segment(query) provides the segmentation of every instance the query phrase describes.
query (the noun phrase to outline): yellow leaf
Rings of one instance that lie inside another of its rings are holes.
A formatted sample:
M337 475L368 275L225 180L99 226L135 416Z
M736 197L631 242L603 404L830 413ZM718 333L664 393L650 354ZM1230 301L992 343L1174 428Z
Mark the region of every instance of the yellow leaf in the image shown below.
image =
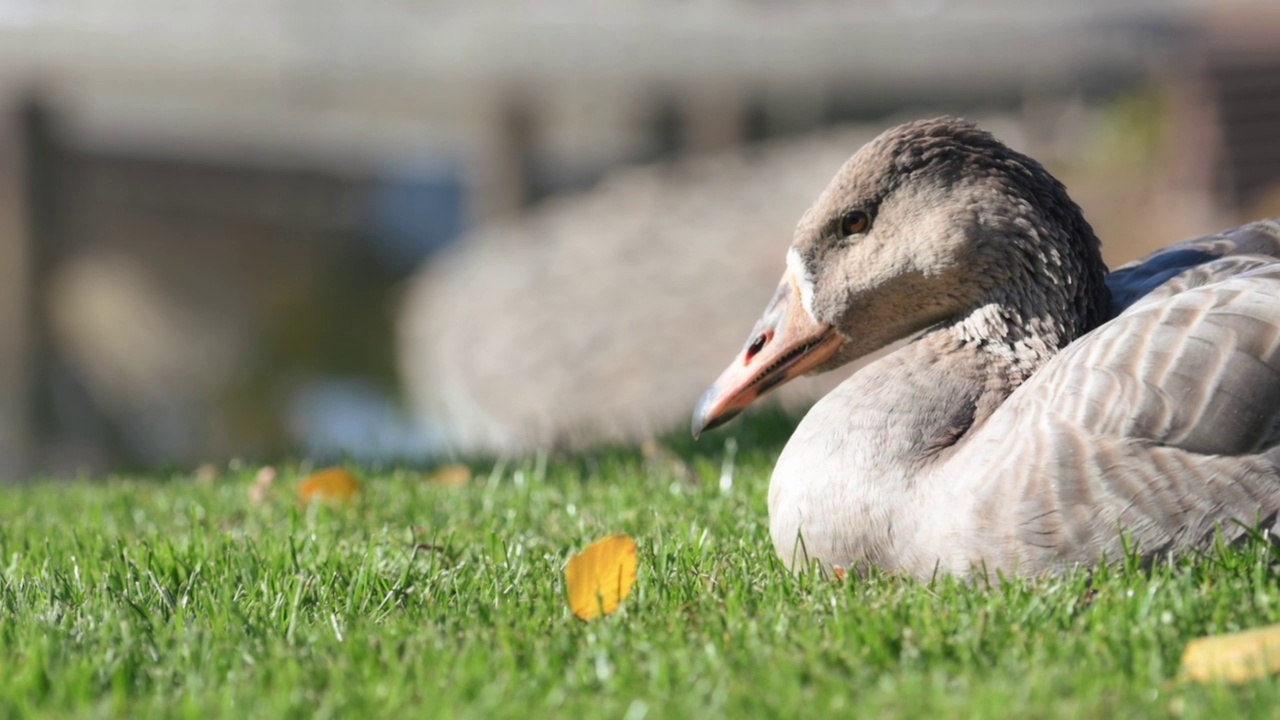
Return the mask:
M635 540L624 534L616 534L597 541L570 559L565 573L571 609L580 619L587 620L616 611L620 604L629 594L637 578L638 563Z
M1191 641L1183 653L1180 676L1184 679L1200 682L1224 681L1234 683L1241 683L1280 671L1280 625L1270 625L1234 634L1201 638Z
M426 478L428 483L445 487L460 487L469 483L472 479L471 472L468 466L460 464L452 464L439 467Z
M299 496L306 504L318 500L332 502L351 502L360 491L360 484L350 472L342 468L328 468L317 471L303 481L299 488Z

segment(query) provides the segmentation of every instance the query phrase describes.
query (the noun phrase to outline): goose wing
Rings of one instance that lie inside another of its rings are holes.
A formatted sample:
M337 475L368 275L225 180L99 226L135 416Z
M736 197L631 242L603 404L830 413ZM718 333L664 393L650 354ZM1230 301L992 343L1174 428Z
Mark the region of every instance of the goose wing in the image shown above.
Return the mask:
M1169 253L1200 252L1217 258L1193 264L1135 299L1114 319L1072 344L1020 387L976 434L958 461L967 477L996 479L968 485L982 510L972 536L1011 552L1001 564L1036 568L1073 562L1094 562L1101 553L1115 558L1123 550L1121 529L1147 552L1188 547L1211 535L1217 523L1252 522L1280 510L1280 478L1277 474L1280 410L1280 261L1275 257L1280 225L1268 221L1167 249L1132 268L1130 289L1168 270Z
M1071 345L1016 393L1046 403L1048 411L1092 434L1149 441L1201 453L1234 455L1258 451L1274 442L1275 420L1280 411L1280 257L1280 223L1265 220L1214 236L1177 244L1116 272L1131 271L1129 289L1158 279L1194 254L1217 259L1202 260L1133 299L1115 319Z

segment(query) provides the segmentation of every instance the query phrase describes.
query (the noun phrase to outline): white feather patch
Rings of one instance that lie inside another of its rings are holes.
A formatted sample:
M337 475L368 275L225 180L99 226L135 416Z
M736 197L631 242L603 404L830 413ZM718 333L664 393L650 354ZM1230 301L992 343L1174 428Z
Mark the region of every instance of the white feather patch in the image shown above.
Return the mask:
M817 322L813 307L814 297L814 282L796 248L792 248L788 251L786 260L787 266L794 277L800 292L803 306L810 319Z

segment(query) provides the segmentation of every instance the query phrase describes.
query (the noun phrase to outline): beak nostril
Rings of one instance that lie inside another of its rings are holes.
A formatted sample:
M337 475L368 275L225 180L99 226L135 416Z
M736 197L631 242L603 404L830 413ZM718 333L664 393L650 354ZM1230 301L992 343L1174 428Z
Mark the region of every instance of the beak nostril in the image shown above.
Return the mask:
M765 332L755 337L747 348L745 359L748 362L763 349L770 339L770 333Z

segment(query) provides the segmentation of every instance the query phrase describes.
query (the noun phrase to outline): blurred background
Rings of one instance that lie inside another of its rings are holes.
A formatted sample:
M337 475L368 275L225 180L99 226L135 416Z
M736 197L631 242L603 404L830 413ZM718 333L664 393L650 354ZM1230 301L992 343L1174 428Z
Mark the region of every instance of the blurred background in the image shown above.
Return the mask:
M391 0L0 0L0 479L193 465L230 459L345 453L368 459L426 459L460 453L512 454L610 441L637 441L685 422L698 395L736 353L779 277L794 222L840 164L866 140L896 121L948 112L969 116L1058 173L1093 223L1113 264L1165 243L1280 211L1280 6L1272 0L876 0L795 3L764 0L469 2ZM803 405L838 377L788 387L784 402Z

